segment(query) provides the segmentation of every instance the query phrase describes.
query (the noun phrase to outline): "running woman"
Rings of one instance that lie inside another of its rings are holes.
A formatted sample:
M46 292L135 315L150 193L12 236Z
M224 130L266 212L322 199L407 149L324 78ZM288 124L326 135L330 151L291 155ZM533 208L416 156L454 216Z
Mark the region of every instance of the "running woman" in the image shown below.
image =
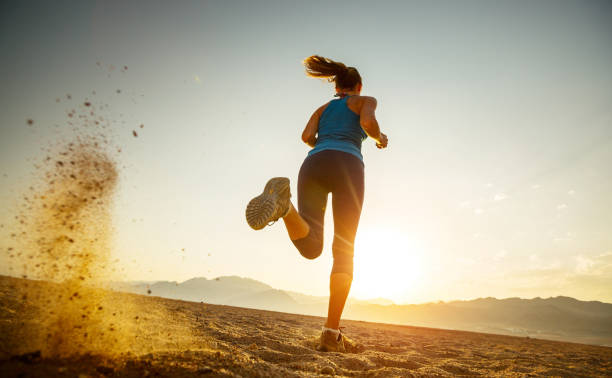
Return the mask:
M262 194L252 199L246 207L246 222L257 231L280 218L284 221L289 237L302 256L308 259L316 259L323 251L323 225L328 193L332 193L332 204L334 224L333 255L333 265L330 277L330 292L328 314L317 349L321 351L345 351L344 339L339 326L341 317L353 278L353 259L354 243L364 197L364 166L361 151L362 142L368 136L375 140L378 149L387 148L387 136L381 132L375 116L376 98L360 95L363 83L357 69L321 56L313 55L303 61L307 75L317 78L325 78L335 83L336 99L329 101L315 110L302 133L302 140L312 148L301 166L298 177L298 210L291 203L289 179L284 177L273 178L268 181Z

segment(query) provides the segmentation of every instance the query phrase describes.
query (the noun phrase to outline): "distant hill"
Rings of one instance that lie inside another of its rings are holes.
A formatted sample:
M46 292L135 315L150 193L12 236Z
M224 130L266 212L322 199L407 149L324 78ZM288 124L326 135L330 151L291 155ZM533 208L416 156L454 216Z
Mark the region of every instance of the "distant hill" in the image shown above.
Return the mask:
M350 299L343 317L349 319L483 332L587 343L612 346L612 304L595 301L581 301L568 297L559 296L552 298L539 298L528 299L514 298L498 299L490 297L464 301L441 302L413 305L397 305L387 299L377 299L369 301ZM259 281L235 276L213 278L194 278L181 283L162 281L151 284L141 283L121 283L113 285L113 289L140 294L147 294L167 298L209 303L310 315L323 316L327 313L327 297L318 297L295 292L279 290Z
M612 346L612 304L594 301L586 302L566 297L526 299L514 298L501 299L489 298L466 301L455 301L444 303L434 303L415 305L388 306L366 305L354 305L347 309L346 316L355 319L366 319L370 321L394 323L483 332L587 343L591 344Z
M215 304L227 304L236 298L241 297L246 299L249 295L274 290L271 286L252 279L233 276L226 276L213 279L207 279L203 277L193 278L181 283L174 281L160 281L152 284L140 283L133 284L127 283L116 283L112 285L112 289L140 294L150 294L156 296L173 299L177 299Z
M299 309L299 304L290 296L282 290L271 289L263 291L236 296L229 300L227 304L230 305L251 308L260 308L264 303L270 309L291 309L295 310ZM293 311L283 311L286 312L295 312Z
M303 304L323 304L327 305L328 301L328 296L313 296L291 291L286 291L287 294L293 298L297 302ZM361 300L349 297L347 301L348 304L371 304L388 305L395 304L394 302L388 299L384 298L377 298L365 300Z

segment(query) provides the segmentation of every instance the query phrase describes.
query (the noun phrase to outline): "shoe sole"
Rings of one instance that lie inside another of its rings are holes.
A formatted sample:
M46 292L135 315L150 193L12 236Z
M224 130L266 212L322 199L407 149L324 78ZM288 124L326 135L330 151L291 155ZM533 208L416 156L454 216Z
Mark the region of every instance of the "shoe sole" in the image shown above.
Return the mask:
M272 219L276 210L277 204L280 199L280 194L289 189L289 179L284 177L277 177L269 180L266 185L262 194L252 199L247 205L245 214L247 222L251 228L258 230L263 228L269 223L276 219Z

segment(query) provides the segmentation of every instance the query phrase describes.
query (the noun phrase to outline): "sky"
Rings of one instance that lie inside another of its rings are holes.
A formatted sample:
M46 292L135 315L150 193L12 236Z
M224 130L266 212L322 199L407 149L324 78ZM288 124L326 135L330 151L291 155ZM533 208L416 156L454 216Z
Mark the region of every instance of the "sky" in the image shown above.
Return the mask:
M378 98L377 119L390 140L387 150L377 150L372 139L364 142L365 200L355 247L355 273L351 295L360 298L387 297L401 304L483 297L545 297L563 295L585 300L612 301L612 4L608 1L350 1L318 2L274 1L124 2L62 1L56 2L2 1L0 16L0 69L0 221L0 246L7 244L15 206L33 179L33 164L42 158L41 147L65 137L66 111L72 106L64 96L106 104L119 154L120 178L112 213L115 229L112 253L127 280L181 280L232 275L255 278L276 288L326 296L331 265L332 217L327 209L324 254L314 262L301 257L289 240L281 222L258 232L249 229L244 217L245 206L272 176L289 176L295 201L297 174L309 148L299 138L312 111L332 98L332 84L305 76L301 60L317 53L357 68L363 77L363 94ZM146 125L135 139L130 132L141 123ZM0 264L0 274L7 274L7 264ZM26 119L33 119L37 127L28 127Z

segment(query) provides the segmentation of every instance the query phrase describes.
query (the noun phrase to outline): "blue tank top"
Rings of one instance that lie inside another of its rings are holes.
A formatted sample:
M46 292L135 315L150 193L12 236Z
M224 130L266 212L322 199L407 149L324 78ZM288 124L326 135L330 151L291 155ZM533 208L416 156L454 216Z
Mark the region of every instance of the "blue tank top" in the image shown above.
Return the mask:
M332 100L323 112L319 120L317 141L314 148L309 151L308 156L324 150L338 150L352 154L357 157L363 162L363 157L361 153L361 149L362 141L366 139L367 135L362 128L360 124L360 116L356 114L348 108L347 103L348 96L342 98Z

